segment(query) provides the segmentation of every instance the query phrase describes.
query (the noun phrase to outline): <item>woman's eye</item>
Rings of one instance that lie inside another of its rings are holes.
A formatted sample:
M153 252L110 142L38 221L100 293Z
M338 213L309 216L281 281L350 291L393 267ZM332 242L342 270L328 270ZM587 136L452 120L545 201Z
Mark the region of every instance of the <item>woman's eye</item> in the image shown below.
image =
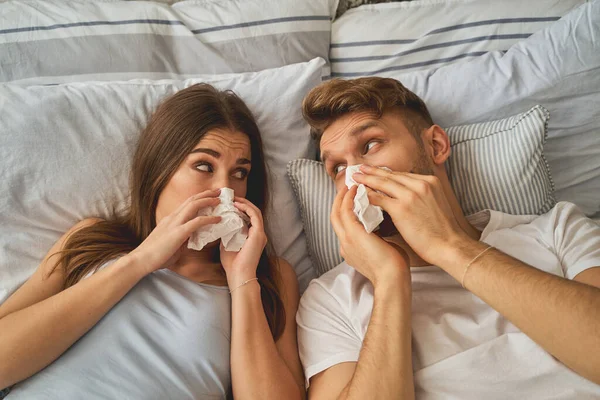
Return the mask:
M369 141L365 147L365 154L369 152L377 143L376 141Z
M196 167L199 171L208 172L212 172L212 167L210 164L206 163L201 163L196 166Z
M235 177L239 179L245 179L248 175L248 171L245 169L238 169L234 174Z
M336 176L344 170L346 169L346 166L344 165L336 165L333 169L333 171Z

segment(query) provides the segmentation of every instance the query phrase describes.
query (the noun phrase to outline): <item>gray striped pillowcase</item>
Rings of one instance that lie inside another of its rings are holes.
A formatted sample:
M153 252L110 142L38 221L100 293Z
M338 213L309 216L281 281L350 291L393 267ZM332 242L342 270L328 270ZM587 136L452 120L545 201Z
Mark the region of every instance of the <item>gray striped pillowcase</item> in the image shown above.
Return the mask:
M467 215L487 209L518 215L547 213L555 204L554 185L543 152L546 136L549 112L539 105L524 113L501 120L477 124L447 128L453 152L447 163L450 180L461 207ZM339 243L328 218L335 194L335 187L321 163L314 160L300 159L288 163L288 176L294 189L300 208L311 258L319 276L339 264L342 260L339 254Z
M452 63L470 60L492 51L506 51L514 44L547 27L575 8L585 3L585 0L538 0L534 2L525 2L518 0L495 1L491 0L452 0L440 1L423 0L411 2L399 2L368 5L350 10L333 22L330 55L332 77L351 78L362 76L387 76L399 72L409 72L439 67Z

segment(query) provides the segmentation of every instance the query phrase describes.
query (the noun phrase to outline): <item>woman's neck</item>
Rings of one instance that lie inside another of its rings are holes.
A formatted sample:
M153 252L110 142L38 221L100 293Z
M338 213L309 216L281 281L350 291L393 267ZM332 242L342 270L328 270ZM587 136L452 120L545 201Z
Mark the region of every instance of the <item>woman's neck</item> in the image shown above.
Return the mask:
M218 257L218 247L214 247L204 248L203 250L197 251L184 247L180 257L176 263L169 267L170 270L178 274L198 283L203 283L221 286L227 286L226 276Z

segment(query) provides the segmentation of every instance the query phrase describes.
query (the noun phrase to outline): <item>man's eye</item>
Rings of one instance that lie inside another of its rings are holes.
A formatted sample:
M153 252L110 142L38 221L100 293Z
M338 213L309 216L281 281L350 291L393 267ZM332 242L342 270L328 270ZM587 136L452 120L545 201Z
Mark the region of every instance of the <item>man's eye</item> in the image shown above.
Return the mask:
M334 175L336 175L336 176L347 168L346 167L345 165L335 165L333 169Z
M208 163L201 163L196 166L196 167L199 171L206 172L212 172L213 170L212 166Z
M371 141L367 143L365 147L365 154L369 152L377 143L376 141Z

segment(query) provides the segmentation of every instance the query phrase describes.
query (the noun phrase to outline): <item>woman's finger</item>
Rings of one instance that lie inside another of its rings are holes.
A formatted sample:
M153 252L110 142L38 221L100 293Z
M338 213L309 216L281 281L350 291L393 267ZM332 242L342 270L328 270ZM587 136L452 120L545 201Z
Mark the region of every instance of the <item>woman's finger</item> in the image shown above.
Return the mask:
M238 203L243 204L249 207L249 208L253 210L260 215L261 219L263 219L262 214L262 212L257 206L247 199L242 197L235 197L234 199L234 203Z
M207 198L217 198L220 194L220 189L217 189L213 190L209 190L193 195L188 198L178 207L176 209L171 215L175 215L179 213L189 204L193 201L198 199Z
M191 200L179 213L175 215L173 220L177 225L183 224L198 216L198 213L201 209L209 207L216 207L220 203L220 199L217 197L211 197L207 198L196 198Z
M221 221L221 216L198 216L194 218L181 225L182 228L186 237L189 238L193 232L204 226L216 224Z
M234 206L239 210L243 212L250 217L250 221L251 227L256 227L257 229L264 230L263 224L262 213L256 208L249 206L251 205L238 202L234 202Z
M249 200L243 197L236 197L238 196L234 197L234 201L237 202L241 203L246 204L252 208L260 212L260 209L254 204Z

